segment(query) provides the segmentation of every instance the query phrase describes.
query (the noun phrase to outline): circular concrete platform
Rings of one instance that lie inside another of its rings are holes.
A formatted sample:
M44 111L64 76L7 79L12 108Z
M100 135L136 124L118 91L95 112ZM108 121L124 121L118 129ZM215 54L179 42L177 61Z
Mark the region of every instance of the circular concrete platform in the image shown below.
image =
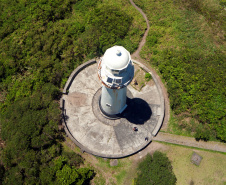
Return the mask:
M164 117L164 101L161 89L155 77L152 75L154 83L149 83L139 91L135 89L130 85L128 86L127 101L128 106L119 119L111 120L103 116L99 108L99 99L101 92L101 83L98 78L97 73L97 64L95 60L91 60L80 66L71 74L65 86L61 102L61 107L64 127L67 134L77 146L81 147L81 150L97 156L111 158L119 158L128 156L139 151L149 144L160 128ZM133 62L141 67L146 71L149 72L148 68L147 68L138 62L133 60ZM138 130L136 131L132 130L135 126Z

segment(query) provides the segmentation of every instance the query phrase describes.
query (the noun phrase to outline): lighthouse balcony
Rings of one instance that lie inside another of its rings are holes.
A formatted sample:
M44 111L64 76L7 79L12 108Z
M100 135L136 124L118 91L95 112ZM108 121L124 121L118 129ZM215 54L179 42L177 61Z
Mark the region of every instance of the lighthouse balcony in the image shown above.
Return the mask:
M104 85L109 88L115 89L119 89L124 87L128 85L132 80L133 79L133 75L127 76L121 77L110 75L106 73L103 70L99 69L98 72L98 76L103 85Z

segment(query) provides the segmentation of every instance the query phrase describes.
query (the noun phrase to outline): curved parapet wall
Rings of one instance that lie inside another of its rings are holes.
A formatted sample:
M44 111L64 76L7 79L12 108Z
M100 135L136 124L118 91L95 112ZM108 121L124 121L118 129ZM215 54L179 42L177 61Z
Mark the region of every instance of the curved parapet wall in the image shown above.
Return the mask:
M128 156L138 152L147 146L152 140L153 136L155 136L160 128L164 117L164 99L161 94L162 94L161 89L155 77L151 74L155 84L151 87L148 86L142 89L142 92L137 91L130 86L128 86L128 108L119 120L110 120L102 116L98 106L100 102L98 102L101 89L101 84L98 78L97 71L97 61L93 59L76 68L70 76L65 86L63 95L61 99L62 120L65 131L72 141L83 151L97 156L109 158L120 158ZM150 73L150 70L140 63L136 61L133 61L146 71ZM134 126L139 130L134 132ZM137 108L142 104L143 108Z

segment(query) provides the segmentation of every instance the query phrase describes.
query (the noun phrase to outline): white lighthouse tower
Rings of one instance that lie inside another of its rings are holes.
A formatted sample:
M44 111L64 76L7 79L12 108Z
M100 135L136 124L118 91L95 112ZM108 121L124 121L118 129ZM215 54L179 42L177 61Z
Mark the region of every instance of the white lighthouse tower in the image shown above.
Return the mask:
M108 117L113 118L122 113L125 109L127 107L126 102L126 98L127 87L133 79L134 75L134 67L132 63L130 54L124 47L120 46L115 46L106 50L105 54L101 59L98 65L98 76L102 83L102 91L99 105L102 112Z

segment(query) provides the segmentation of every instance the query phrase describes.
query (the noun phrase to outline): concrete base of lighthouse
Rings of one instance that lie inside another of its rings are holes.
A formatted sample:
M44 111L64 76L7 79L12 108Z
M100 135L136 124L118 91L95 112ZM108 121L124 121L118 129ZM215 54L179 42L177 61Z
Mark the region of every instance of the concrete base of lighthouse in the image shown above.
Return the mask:
M61 100L61 106L64 128L66 133L74 143L83 151L97 156L109 158L119 158L131 155L141 150L149 144L160 128L164 117L164 101L157 83L147 85L140 91L135 90L130 84L127 88L126 103L128 106L122 113L119 119L109 119L103 116L100 110L99 101L101 93L101 86L96 72L97 66L96 61L89 61L76 69L69 78L64 90L64 94ZM132 130L137 127L137 131Z

